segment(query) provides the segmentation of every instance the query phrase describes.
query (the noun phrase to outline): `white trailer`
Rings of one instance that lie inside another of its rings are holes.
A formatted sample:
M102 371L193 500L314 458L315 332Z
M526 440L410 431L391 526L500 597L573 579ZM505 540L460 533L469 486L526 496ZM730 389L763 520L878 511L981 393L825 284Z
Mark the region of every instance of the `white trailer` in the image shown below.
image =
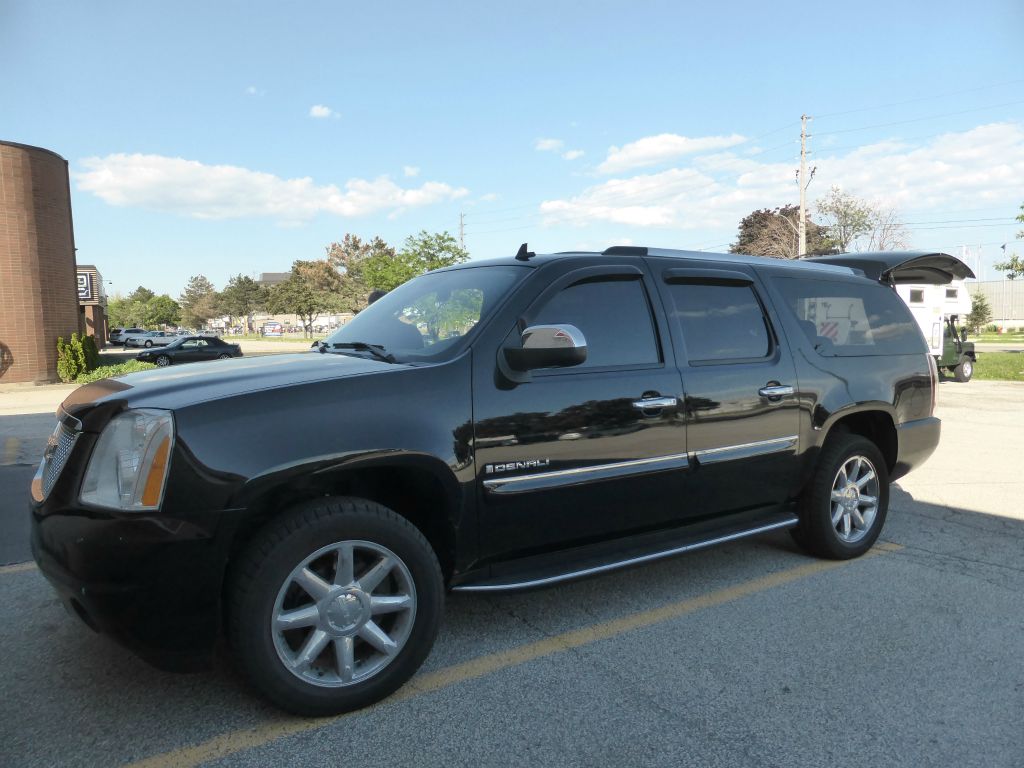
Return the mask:
M963 280L955 280L947 285L921 284L896 284L897 293L910 309L934 355L939 356L943 354L945 336L950 333L948 319L952 317L963 319L971 312L971 299Z

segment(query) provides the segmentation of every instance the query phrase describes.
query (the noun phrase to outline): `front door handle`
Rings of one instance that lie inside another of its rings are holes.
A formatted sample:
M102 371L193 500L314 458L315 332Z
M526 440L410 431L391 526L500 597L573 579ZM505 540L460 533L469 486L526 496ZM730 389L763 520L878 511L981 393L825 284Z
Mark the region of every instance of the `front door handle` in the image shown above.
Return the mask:
M673 408L678 406L678 399L675 397L646 397L632 403L633 407L645 411L660 410L666 408Z
M771 401L776 401L785 396L789 396L794 394L794 387L790 385L782 385L775 383L770 383L757 391L759 395L766 398Z

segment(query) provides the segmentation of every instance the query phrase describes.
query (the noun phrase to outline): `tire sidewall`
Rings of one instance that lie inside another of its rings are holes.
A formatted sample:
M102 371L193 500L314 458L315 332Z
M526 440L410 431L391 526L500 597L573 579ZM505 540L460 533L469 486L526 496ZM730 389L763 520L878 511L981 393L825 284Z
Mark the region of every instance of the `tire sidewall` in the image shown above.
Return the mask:
M318 504L308 511L329 513L313 518L313 523L297 526L265 556L252 582L231 618L233 638L251 680L274 701L285 708L302 715L327 715L362 707L383 698L399 688L419 667L429 653L438 630L443 602L443 583L436 558L426 542L410 524L372 515L349 511L339 514L337 507ZM278 592L285 579L300 562L320 548L344 540L364 540L382 545L399 557L409 570L416 590L416 614L411 632L398 656L377 674L364 681L340 688L322 688L302 681L285 668L278 656L271 629L271 619Z
M965 382L969 381L973 375L973 361L969 358L966 357L961 359L960 363L956 370L956 377L958 381Z
M801 536L806 546L817 554L836 559L847 559L860 556L871 548L879 537L887 516L890 492L888 471L883 455L874 443L857 435L843 434L835 437L823 450L813 481L802 501L800 529ZM841 540L832 522L832 510L831 493L833 484L840 467L857 454L867 458L874 466L879 485L877 513L870 529L862 539L852 543Z
M171 362L169 357L165 355L161 355L156 358L156 363L158 367L165 367L169 366ZM164 360L166 362L160 362Z

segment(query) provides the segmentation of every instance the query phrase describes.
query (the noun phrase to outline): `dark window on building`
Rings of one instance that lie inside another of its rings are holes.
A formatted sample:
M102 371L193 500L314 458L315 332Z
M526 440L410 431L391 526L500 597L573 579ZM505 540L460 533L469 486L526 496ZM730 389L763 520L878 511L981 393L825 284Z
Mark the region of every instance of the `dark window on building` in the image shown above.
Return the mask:
M763 359L771 352L771 337L763 310L751 286L747 284L710 284L706 282L687 281L668 283L668 293L672 301L671 315L681 333L689 363L700 363Z
M924 289L911 289L910 294L910 303L915 304L924 304Z
M946 299L957 299L958 295L958 289L952 288L947 288L945 292Z
M581 330L587 342L587 358L584 363L571 369L652 364L661 362L649 303L642 283L636 279L586 282L573 285L559 292L539 311L531 323L535 325L572 324Z
M865 356L925 353L926 348L922 334L908 308L894 291L885 286L859 282L810 279L774 278L776 284L790 310L794 312L803 331L818 353L824 356Z

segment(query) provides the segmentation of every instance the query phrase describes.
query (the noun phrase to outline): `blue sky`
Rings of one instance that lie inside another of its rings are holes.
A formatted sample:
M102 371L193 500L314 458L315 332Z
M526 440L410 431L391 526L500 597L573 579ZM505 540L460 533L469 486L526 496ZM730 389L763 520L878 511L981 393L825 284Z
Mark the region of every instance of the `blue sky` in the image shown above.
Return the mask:
M603 247L617 243L725 250L745 212L795 202L800 113L812 114L812 163L819 167L808 193L812 201L835 185L897 211L908 226L912 246L953 251L969 243L991 264L1003 242L1024 253L1014 220L1024 199L1024 5L1019 0L915 3L486 3L0 2L0 139L44 146L69 159L79 262L97 264L116 293L142 285L177 296L188 276L203 272L221 287L231 274L287 270L294 259L320 258L327 244L348 232L398 243L419 229L457 231L460 211L466 214L466 244L475 258L512 254L524 239L537 251Z

